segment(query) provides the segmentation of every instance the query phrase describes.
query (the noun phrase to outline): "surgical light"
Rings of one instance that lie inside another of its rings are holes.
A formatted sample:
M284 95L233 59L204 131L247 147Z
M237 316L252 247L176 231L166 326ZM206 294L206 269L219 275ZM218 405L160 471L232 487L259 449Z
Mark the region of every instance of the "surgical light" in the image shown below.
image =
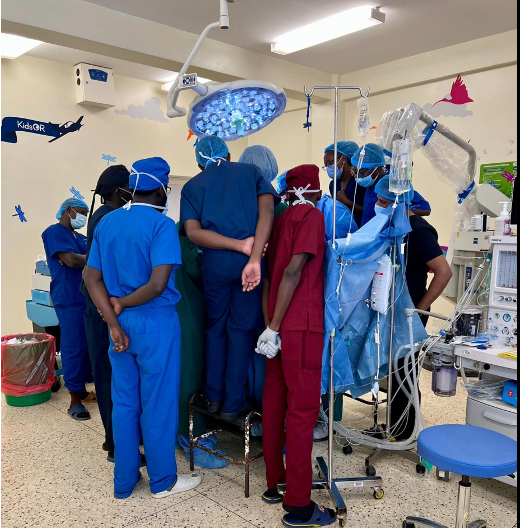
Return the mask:
M271 52L282 55L286 55L365 29L385 22L385 14L378 9L374 9L369 6L362 6L357 8L351 9L289 32L277 38L271 47Z
M14 59L26 53L41 44L41 41L31 39L15 35L2 33L1 36L1 57L7 59Z
M286 105L286 96L284 90L268 82L244 80L221 84L203 85L197 75L186 73L202 44L211 30L218 28L229 29L228 3L234 3L234 0L219 0L220 8L220 21L207 25L183 67L170 88L167 99L167 115L171 118L187 116L187 110L178 106L178 100L181 90L194 90L198 95L191 104L188 119L188 126L192 133L199 137L215 135L226 141L232 141L252 134L264 128L284 112Z
M284 91L267 82L245 80L209 86L207 94L199 96L192 102L188 118L188 124L191 131L200 138L206 135L215 135L227 141L232 141L252 134L264 128L284 112L286 105L286 97Z

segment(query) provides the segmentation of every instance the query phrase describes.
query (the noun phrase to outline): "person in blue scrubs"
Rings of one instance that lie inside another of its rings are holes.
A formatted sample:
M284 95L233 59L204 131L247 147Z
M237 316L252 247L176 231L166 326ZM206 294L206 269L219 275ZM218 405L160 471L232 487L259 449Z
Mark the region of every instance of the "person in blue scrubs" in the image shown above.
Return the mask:
M357 143L350 141L339 141L337 146L338 150L338 165L336 193L337 200L350 209L353 213L356 224L360 227L363 213L363 207L366 189L360 186L357 186L351 161L352 158L359 148ZM333 196L334 190L334 143L325 149L324 158L324 169L331 180L329 187L330 196Z
M95 231L85 274L85 282L92 299L109 326L111 348L109 352L112 369L113 429L115 448L114 497L121 499L129 498L140 477L141 457L139 451L140 437L142 433L151 491L157 499L194 488L200 484L200 475L178 475L175 457L175 445L178 429L180 371L180 328L175 306L180 297L175 287L175 270L181 265L181 253L177 228L173 220L161 213L166 212L170 167L161 157L137 161L132 167L129 187L133 192L133 202L106 215L100 222Z
M230 162L229 149L223 140L214 136L206 136L199 141L196 148L197 163L202 172L186 183L181 194L180 224L190 241L203 250L202 270L204 290L208 311L205 400L208 411L215 413L221 411L224 419L233 420L245 415L252 409L246 401L245 387L256 344L257 331L262 322L261 295L262 258L272 229L275 203L280 200L273 187L255 165Z
M85 298L79 290L86 258L86 236L75 231L86 225L89 208L84 201L71 197L63 202L56 216L58 223L50 226L41 234L51 275L50 293L59 322L61 337L61 352L65 384L70 393L71 401L68 413L75 420L90 420L90 414L82 402L95 402L95 394L86 392L85 384L92 379L92 370L87 347L87 342L83 318L85 313Z

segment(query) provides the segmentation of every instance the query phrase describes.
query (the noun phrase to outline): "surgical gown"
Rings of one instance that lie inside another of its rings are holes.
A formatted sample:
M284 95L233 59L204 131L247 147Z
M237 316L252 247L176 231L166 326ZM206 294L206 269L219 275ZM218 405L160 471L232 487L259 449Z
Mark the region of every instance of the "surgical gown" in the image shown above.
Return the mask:
M262 322L261 299L261 286L250 292L242 292L241 274L249 259L245 254L231 251L203 248L202 269L205 297L208 310L208 323L206 353L206 368L207 374L205 397L212 402L224 402L224 412L235 412L244 406L248 373L254 352L258 328ZM280 200L273 187L264 177L261 171L254 165L226 162L212 164L184 186L181 196L181 227L189 220L199 221L203 229L210 230L230 238L241 240L254 236L258 219L258 195L269 194L274 196L276 205Z
M177 472L175 445L178 429L180 371L180 326L175 306L181 297L175 287L175 275L172 271L164 293L145 304L125 309L117 319L131 341L128 350L123 353L112 351L113 342L109 353L112 369L113 424L115 448L114 492L117 498L127 498L137 482L141 460L138 447L142 432L152 493L164 491L175 483ZM109 296L119 298L129 295L149 282L154 266L173 265L174 270L181 265L181 253L177 228L172 220L150 207L133 205L129 210L121 208L104 217L96 229L87 265L101 271Z
M78 232L73 233L62 224L58 223L47 228L42 234L42 238L52 278L50 290L51 296L59 322L61 337L61 352L64 374L65 385L70 392L77 393L85 391L85 383L92 380L92 370L87 347L87 342L83 318L85 313L86 301L79 288L82 280L82 269L69 267L59 259L59 253L73 253L81 255L86 255L86 237Z

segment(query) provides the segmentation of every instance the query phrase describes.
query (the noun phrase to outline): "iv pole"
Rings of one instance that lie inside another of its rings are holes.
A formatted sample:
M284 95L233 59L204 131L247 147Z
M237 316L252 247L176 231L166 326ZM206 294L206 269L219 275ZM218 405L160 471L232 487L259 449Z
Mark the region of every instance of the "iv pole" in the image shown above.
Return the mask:
M326 462L322 456L317 458L318 479L313 481L313 490L327 490L333 503L335 504L340 526L346 526L347 507L338 489L359 488L368 485L374 489L374 496L381 499L383 492L382 488L383 482L382 477L373 476L354 478L334 478L333 454L334 440L334 427L333 412L335 395L334 374L335 330L332 330L330 337L331 341L330 356L329 416L328 424L329 428L328 443L328 461ZM336 247L336 223L337 197L338 127L339 93L342 90L356 90L360 93L361 97L368 98L370 91L370 87L364 95L360 87L348 86L316 86L308 94L306 86L304 90L306 98L311 98L316 90L334 90L334 162L333 199L333 224L332 247ZM280 493L285 493L286 484L277 486Z

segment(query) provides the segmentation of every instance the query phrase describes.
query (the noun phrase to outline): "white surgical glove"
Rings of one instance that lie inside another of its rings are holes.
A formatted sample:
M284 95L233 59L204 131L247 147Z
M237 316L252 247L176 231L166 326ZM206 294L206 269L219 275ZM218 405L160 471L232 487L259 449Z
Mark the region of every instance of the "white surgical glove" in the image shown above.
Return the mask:
M262 343L257 351L259 353L266 356L269 359L273 359L277 355L281 348L281 338L278 336L276 345L271 342L266 342Z
M260 347L262 343L270 342L276 345L277 341L277 337L279 337L279 333L272 330L268 326L260 336L257 343L257 348L261 348Z

